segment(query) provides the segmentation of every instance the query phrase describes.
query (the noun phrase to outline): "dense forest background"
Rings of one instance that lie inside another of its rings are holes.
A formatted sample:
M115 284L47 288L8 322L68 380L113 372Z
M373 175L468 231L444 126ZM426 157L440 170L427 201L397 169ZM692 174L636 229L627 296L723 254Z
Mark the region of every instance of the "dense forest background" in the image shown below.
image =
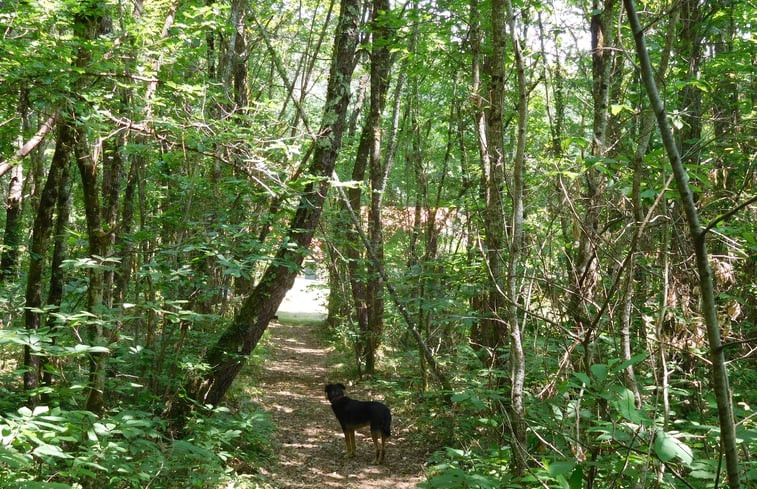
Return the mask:
M0 172L5 205L0 278L0 485L7 487L164 487L216 487L235 476L230 460L244 457L250 465L270 463L266 414L239 408L228 390L263 336L282 299L303 267L328 279L327 335L345 353L352 377L375 381L409 405L436 451L428 465L426 487L753 487L757 482L757 280L757 198L755 190L757 56L754 4L747 1L491 0L313 0L249 2L245 0L0 0Z

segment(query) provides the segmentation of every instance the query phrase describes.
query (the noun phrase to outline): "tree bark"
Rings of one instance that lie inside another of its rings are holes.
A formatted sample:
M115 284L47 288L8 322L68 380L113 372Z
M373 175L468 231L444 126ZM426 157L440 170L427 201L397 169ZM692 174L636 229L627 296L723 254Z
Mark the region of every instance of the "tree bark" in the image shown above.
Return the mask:
M512 228L506 274L506 306L510 348L511 378L512 447L514 456L513 471L514 476L522 476L527 469L526 442L526 425L524 401L524 385L526 372L525 357L523 348L518 310L521 269L522 252L524 241L524 189L526 137L528 118L528 99L527 78L523 56L520 46L520 38L516 27L515 14L510 0L505 0L508 21L513 48L517 81L517 125L516 148L513 163L513 178L511 194L512 202Z
M486 108L490 102L482 80L483 65L481 21L480 17L481 13L478 0L470 0L469 12L470 16L470 32L469 36L472 62L471 68L472 74L471 85L474 125L477 141L481 171L481 178L479 184L479 197L482 202L487 202L487 183L489 172L489 144L487 130ZM479 315L479 319L474 325L471 332L471 339L474 345L488 348L497 345L497 325L489 316L489 287L483 288L471 301L471 306Z
M73 147L73 133L70 123L67 121L59 124L57 141L47 180L42 191L32 233L32 241L30 249L30 260L27 278L25 312L25 325L30 334L40 327L41 321L39 310L43 305L42 294L42 277L49 240L53 224L53 214L56 203L63 167L68 164L70 154ZM30 346L26 345L24 349L24 364L26 368L24 375L24 389L29 390L37 388L40 380L40 357L34 354Z
M383 193L385 188L385 171L382 161L382 115L389 83L388 79L391 62L389 50L392 34L389 23L384 17L389 10L389 0L374 0L372 14L371 90L371 99L369 115L367 123L370 129L370 147L369 168L371 195L368 227L370 243L377 260L383 265L384 255L382 218L381 214ZM376 355L383 333L383 320L384 308L383 291L384 287L382 275L373 269L367 278L368 328L366 342L366 354L365 373L372 376L375 372Z
M80 126L75 131L75 148L76 158L81 178L88 237L88 253L95 263L88 271L87 310L95 316L88 326L89 343L94 346L105 346L109 341L107 337L104 322L99 319L104 307L104 287L105 273L100 261L107 253L110 236L102 228L100 200L98 189L98 165L90 151L86 136L86 129ZM99 415L103 412L105 403L105 381L107 354L103 352L94 352L90 356L90 364L89 381L87 391L86 409Z
M713 384L718 410L721 444L721 449L725 456L729 487L733 489L739 489L741 485L739 476L738 453L733 410L724 352L721 340L716 308L713 279L706 244L706 230L701 226L693 194L688 183L689 178L684 167L673 133L668 123L665 109L657 88L643 33L633 0L623 0L635 41L637 55L640 62L642 79L656 117L662 140L672 168L680 198L689 227L690 237L695 251L701 295L701 308L707 332Z
M230 326L206 354L204 362L211 366L209 372L200 379L189 381L185 387L186 396L168 409L178 428L183 427L192 402L198 402L204 405L217 405L222 399L251 352L255 347L295 279L318 224L344 131L357 43L360 10L358 0L341 0L340 18L335 37L334 50L321 129L315 142L315 149L308 173L320 178L306 187L282 245L258 284L245 300Z
M55 232L53 239L53 252L50 269L50 282L47 300L47 305L59 310L63 299L65 280L65 273L62 265L67 255L67 232L72 204L71 187L71 168L67 161L63 166L59 182L59 188L57 194ZM48 316L47 323L52 334L51 343L55 345L58 325L53 317ZM51 386L53 377L51 369L47 368L43 372L43 385Z
M491 37L492 51L487 59L488 77L488 103L485 112L486 141L488 145L486 149L485 173L484 250L488 280L486 313L483 342L486 347L490 348L496 360L495 349L508 344L506 322L502 319L503 311L503 289L506 279L504 256L505 246L505 224L506 218L504 210L505 164L504 130L503 115L505 87L505 62L506 56L505 21L506 9L504 0L492 0L491 5Z
M6 201L6 218L2 254L0 258L0 282L15 275L17 271L18 251L21 240L22 227L22 212L24 171L23 166L19 164L13 167L8 189L8 195Z

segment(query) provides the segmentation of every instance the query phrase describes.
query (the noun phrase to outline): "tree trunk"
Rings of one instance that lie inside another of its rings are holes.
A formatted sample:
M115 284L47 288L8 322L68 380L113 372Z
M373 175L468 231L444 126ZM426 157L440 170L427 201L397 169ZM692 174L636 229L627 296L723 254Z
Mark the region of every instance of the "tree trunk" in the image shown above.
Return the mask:
M53 224L53 214L64 166L68 164L69 158L73 145L73 133L69 121L64 121L59 124L57 141L47 180L42 191L32 233L32 242L30 248L30 260L27 278L25 310L25 327L31 333L40 327L41 319L38 309L43 306L42 293L42 277L49 240ZM24 363L26 370L24 374L24 386L27 391L38 387L40 379L40 357L34 354L27 344L24 348Z
M56 206L57 212L53 242L53 254L51 262L50 283L47 301L47 305L59 310L62 302L65 282L65 273L62 265L67 255L67 232L72 204L71 187L71 168L67 161L63 166L59 183ZM47 323L51 332L51 343L55 345L58 326L55 318L48 316ZM52 385L52 370L48 368L43 371L43 384L47 386Z
M506 9L504 0L492 0L491 5L491 37L492 51L487 60L488 76L488 105L485 113L486 141L488 145L486 149L485 174L484 245L485 263L488 279L485 327L484 345L491 349L493 358L497 358L494 350L507 344L507 327L502 319L503 307L503 289L506 279L504 256L505 246L505 222L506 218L504 210L505 166L504 128L503 117L505 86L505 64L506 54L505 21Z
M355 224L350 222L345 228L345 254L357 329L356 334L355 346L357 366L359 375L362 375L362 369L365 361L367 345L366 340L369 329L366 266L361 253L359 237ZM348 201L340 201L340 224L350 218L346 205L358 210L358 217L362 217L359 211L362 206L362 186L369 160L371 140L370 126L367 122L363 127L351 176L351 180L357 183L347 189Z
M308 173L320 178L306 187L286 236L274 259L253 291L245 300L230 326L206 354L205 361L210 367L210 371L200 379L189 381L185 388L187 396L169 408L169 414L173 417L177 427L181 428L186 422L185 416L191 408L191 402L196 401L204 405L217 405L221 400L244 364L248 355L255 347L277 310L287 291L292 285L309 246L319 220L345 127L351 79L355 64L355 52L358 38L359 10L357 0L342 0L322 124L315 143L315 149Z
M389 70L391 62L389 50L392 34L387 20L382 17L389 11L389 0L374 0L372 14L371 92L371 99L369 115L367 123L370 128L370 147L369 168L371 195L368 228L371 246L379 262L383 265L384 256L382 214L383 193L385 188L385 169L382 163L382 130L381 123L388 85ZM370 376L375 373L376 354L383 334L383 319L384 309L383 290L384 286L382 276L375 269L368 274L367 287L368 323L365 373Z
M528 118L527 82L525 68L514 11L510 0L505 0L514 55L518 89L516 150L513 162L512 205L512 228L507 265L506 284L505 292L506 296L507 325L510 337L512 446L514 458L513 471L514 476L522 476L527 469L526 442L526 425L524 401L525 359L521 335L521 326L516 305L521 302L519 298L522 252L524 241L524 190L526 135Z
M487 130L486 108L489 103L487 92L483 87L482 74L483 69L482 62L483 57L481 44L483 36L481 32L480 8L478 0L470 0L469 12L470 16L470 43L472 64L471 68L472 74L472 89L474 124L477 140L481 170L481 179L479 183L479 197L482 202L488 202L487 193L487 181L489 173L489 146ZM471 339L474 345L486 348L495 347L497 343L497 326L490 316L489 307L489 287L483 288L471 301L471 308L479 314L479 319L474 325L471 332ZM488 283L489 274L485 273Z
M88 326L88 339L92 346L106 346L109 341L104 323L101 319L104 306L104 287L105 273L100 260L107 255L109 236L102 227L99 191L97 173L97 162L93 159L86 136L86 129L80 126L76 129L75 152L81 178L88 237L88 252L95 265L88 269L87 310L95 316ZM90 368L86 407L91 412L100 414L104 411L105 397L105 371L107 354L103 352L92 352L90 356Z
M245 17L248 4L248 0L231 0L231 26L233 30L230 38L229 49L230 66L229 71L232 84L227 82L226 86L233 85L233 91L234 109L242 112L246 112L248 104L247 63L247 40L245 26L246 26Z
M737 442L731 396L728 384L728 377L723 346L721 342L714 291L713 278L709 263L706 241L706 230L701 226L693 194L688 183L689 178L684 166L671 129L668 124L666 112L658 91L647 49L642 28L632 0L623 0L635 41L637 55L640 61L642 78L653 110L656 116L664 147L670 161L682 205L688 222L691 240L695 250L701 296L701 308L707 330L712 377L718 411L721 443L721 449L725 456L729 487L733 489L740 489Z
M12 171L8 189L8 195L6 201L6 218L2 254L0 258L0 282L15 275L18 261L18 251L21 240L22 226L22 219L23 184L24 170L22 164L17 164Z
M6 218L2 252L0 256L0 283L16 274L17 270L18 255L22 229L22 213L24 170L22 165L18 162L13 166L6 201ZM30 128L30 113L28 89L21 89L19 96L18 114L21 121L19 135L19 153L23 147L23 138Z

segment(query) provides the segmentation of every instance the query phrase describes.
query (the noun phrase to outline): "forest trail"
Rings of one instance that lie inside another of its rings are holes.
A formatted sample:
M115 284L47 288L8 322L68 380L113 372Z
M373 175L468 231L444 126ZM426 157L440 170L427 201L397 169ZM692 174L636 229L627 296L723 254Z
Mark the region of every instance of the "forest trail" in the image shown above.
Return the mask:
M371 465L373 446L367 428L359 430L357 437L357 457L343 460L344 438L324 393L324 385L328 382L348 382L335 377L336 372L330 369L328 357L330 352L319 337L317 319L324 318L317 291L305 290L301 281L295 287L279 310L280 322L272 322L269 327L270 341L270 356L261 367L260 376L257 383L260 389L259 403L270 413L277 428L278 462L269 468L269 475L276 488L287 489L311 488L370 489L410 489L423 479L422 467L428 454L407 438L410 423L394 413L392 436L388 443L385 464L380 466ZM348 394L357 399L369 400L370 394L356 386L348 389Z

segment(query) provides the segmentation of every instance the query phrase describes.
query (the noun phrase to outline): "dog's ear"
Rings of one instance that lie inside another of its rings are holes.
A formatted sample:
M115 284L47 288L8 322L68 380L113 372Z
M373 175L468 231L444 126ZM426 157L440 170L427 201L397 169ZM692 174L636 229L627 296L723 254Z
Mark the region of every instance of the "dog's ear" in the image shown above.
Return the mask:
M336 386L343 390L346 390L346 388L343 384L339 383L335 385L338 385Z

